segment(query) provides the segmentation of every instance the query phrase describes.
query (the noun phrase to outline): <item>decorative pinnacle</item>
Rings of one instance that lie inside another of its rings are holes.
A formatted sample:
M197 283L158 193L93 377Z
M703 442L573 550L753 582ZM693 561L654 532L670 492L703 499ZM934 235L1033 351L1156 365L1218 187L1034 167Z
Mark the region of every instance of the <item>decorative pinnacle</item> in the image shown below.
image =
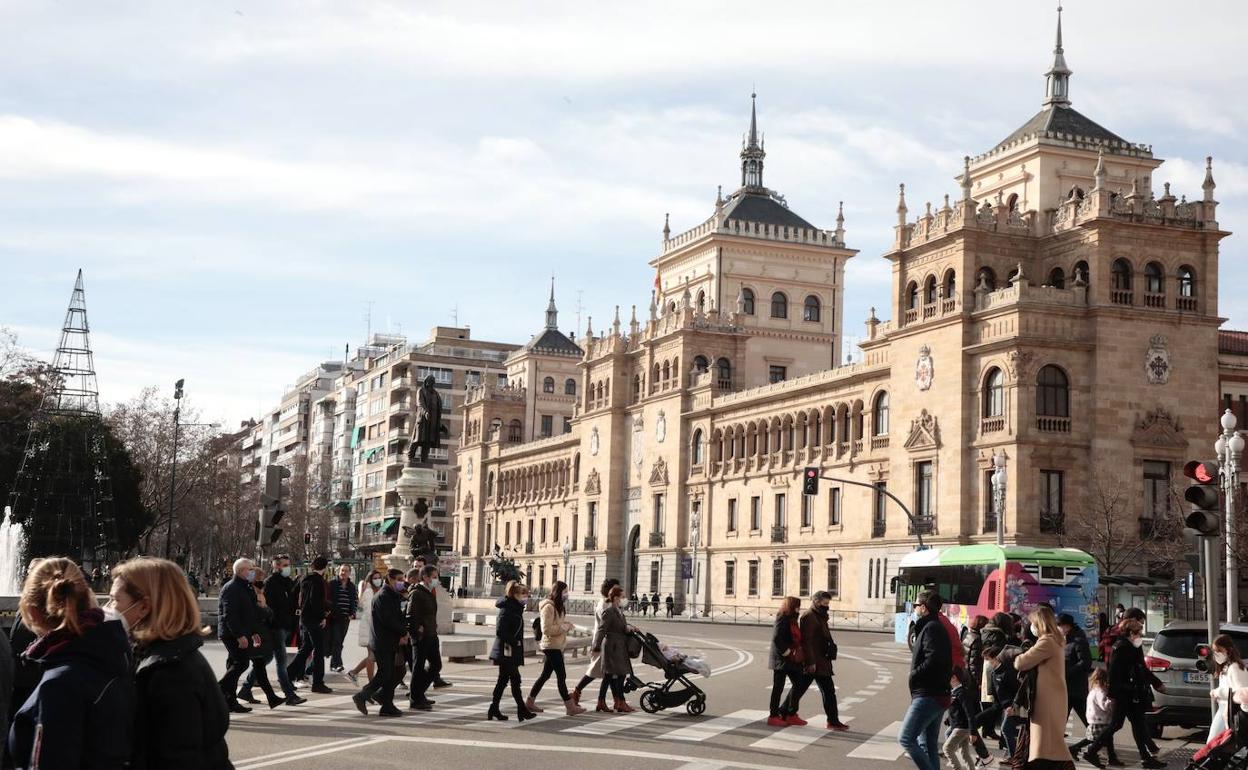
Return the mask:
M1053 64L1046 74L1046 94L1044 102L1045 107L1052 105L1066 107L1070 105L1069 94L1069 77L1071 72L1064 59L1061 19L1062 8L1059 3L1057 10L1058 14L1057 22Z
M898 224L904 226L906 222L905 220L906 214L908 210L906 206L904 194L905 190L904 182L899 185L899 200L897 208L898 218Z
M670 214L665 212L665 221L663 231L663 235L665 241L670 239Z
M971 201L971 193L972 185L970 171L970 155L964 156L964 172L961 181L961 186L963 193L963 201L967 202Z
M1212 200L1213 191L1216 187L1212 173L1212 156L1207 156L1206 161L1206 171L1204 180L1202 184L1202 188L1205 192L1205 200Z

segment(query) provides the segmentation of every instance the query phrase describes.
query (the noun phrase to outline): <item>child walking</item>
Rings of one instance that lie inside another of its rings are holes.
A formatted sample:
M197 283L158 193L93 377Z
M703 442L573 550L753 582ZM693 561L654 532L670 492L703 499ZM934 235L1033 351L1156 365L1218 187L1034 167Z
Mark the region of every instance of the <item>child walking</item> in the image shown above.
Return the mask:
M1113 705L1108 693L1109 680L1106 670L1098 668L1093 670L1089 678L1089 691L1086 703L1087 726L1084 744L1094 746L1097 739L1110 728L1113 718ZM1083 753L1084 759L1099 768L1105 768L1106 766L1095 751L1089 750Z
M964 669L955 666L950 680L951 688L951 704L948 711L947 719L949 731L943 745L943 752L955 770L974 770L976 763L972 750L973 725L979 712L979 689L967 686L968 674Z

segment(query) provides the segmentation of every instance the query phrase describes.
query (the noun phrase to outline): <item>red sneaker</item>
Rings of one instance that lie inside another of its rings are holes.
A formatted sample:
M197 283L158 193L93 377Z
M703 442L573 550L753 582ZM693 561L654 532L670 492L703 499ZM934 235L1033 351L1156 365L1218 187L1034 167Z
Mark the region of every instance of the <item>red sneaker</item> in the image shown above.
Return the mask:
M767 720L767 725L774 727L783 727L788 725L785 718L781 716L770 716Z
M809 723L796 714L791 715L787 716L785 720L787 725L796 726L804 726Z
M826 729L842 732L849 730L849 725L839 722L828 722L826 726L828 728Z

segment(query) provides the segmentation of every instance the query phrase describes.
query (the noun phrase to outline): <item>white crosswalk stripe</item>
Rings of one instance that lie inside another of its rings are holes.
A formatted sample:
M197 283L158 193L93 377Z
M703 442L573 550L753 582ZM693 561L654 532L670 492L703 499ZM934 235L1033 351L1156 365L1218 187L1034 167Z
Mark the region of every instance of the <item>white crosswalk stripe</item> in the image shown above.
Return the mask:
M727 715L717 717L658 736L660 739L684 741L701 742L746 725L765 720L769 715L767 711L755 710L740 710Z
M822 737L834 734L833 731L828 730L824 724L817 724L812 723L805 726L791 726L779 729L774 733L750 744L751 748L795 752L803 749L817 741ZM841 722L848 723L853 721L853 717L843 717Z
M609 718L597 720L561 730L566 733L593 735L605 735L631 729L671 717L682 712L672 711L649 714L642 712L621 715Z
M903 752L897 740L902 725L901 721L895 721L877 733L848 753L847 758L873 759L891 761L895 761L901 757Z

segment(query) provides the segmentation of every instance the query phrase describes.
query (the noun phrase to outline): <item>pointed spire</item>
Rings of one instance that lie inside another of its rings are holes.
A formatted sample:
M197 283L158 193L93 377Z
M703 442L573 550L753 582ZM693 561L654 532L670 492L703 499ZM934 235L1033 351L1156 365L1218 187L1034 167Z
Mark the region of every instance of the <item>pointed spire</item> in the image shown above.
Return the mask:
M756 104L756 93L751 93L751 108L750 127L740 155L742 172L742 186L749 188L763 188L763 164L765 156L765 151L759 140L759 135L757 129Z
M838 244L844 244L844 226L843 201L838 201L838 211L836 219L835 238Z
M724 203L722 192L722 185L717 185L717 193L715 201L715 207L717 212L723 207Z
M1212 156L1207 156L1206 161L1206 171L1204 180L1201 187L1204 191L1204 201L1209 202L1213 202L1213 192L1216 186L1212 173Z
M670 240L670 213L665 213L665 221L663 229L663 233L664 241Z
M1063 51L1061 18L1062 8L1059 3L1057 10L1058 14L1053 64L1046 74L1046 93L1043 106L1070 107L1069 93L1069 77L1072 73L1066 64Z
M1100 190L1104 188L1106 179L1106 172L1104 164L1104 150L1103 146L1098 149L1098 155L1097 162L1094 173L1094 191Z
M546 320L545 327L549 330L558 330L558 325L557 320L558 312L556 306L554 294L554 277L552 274L550 292L548 306L546 312Z
M964 156L964 172L961 178L962 200L969 203L972 199L971 195L972 185L970 170L970 155Z
M638 334L639 329L639 325L636 312L636 304L632 305L631 316L629 327L630 336L634 336Z
M903 227L906 223L906 217L908 210L906 206L904 194L905 190L904 182L899 185L899 200L897 208L898 220L898 225Z
M592 316L588 316L587 318L586 337L592 339L594 335L592 327Z
M618 305L616 305L612 327L612 336L619 336L619 333L621 324Z
M657 292L652 290L649 308L649 320L654 322L657 318Z

